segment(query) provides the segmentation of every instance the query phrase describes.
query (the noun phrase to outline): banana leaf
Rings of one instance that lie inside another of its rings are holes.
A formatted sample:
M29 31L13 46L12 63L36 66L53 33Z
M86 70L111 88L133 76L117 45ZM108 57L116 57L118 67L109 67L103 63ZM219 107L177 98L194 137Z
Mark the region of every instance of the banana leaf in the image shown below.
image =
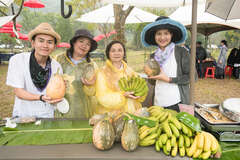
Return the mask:
M2 131L3 135L0 136L0 146L3 145L15 146L16 145L39 145L58 144L62 144L85 143L91 143L92 141L92 127L88 125L88 121L86 120L60 120L54 121L44 120L40 125L28 124L18 124L17 129L17 131Z

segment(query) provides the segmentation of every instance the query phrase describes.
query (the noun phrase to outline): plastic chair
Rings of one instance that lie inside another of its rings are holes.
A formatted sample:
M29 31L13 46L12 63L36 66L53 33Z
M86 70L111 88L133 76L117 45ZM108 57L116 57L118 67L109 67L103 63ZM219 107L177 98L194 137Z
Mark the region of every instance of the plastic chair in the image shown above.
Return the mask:
M229 80L231 78L232 74L233 67L229 66L226 66L224 72L225 70L225 76L229 76Z
M206 69L205 76L205 80L207 78L211 78L215 79L215 67L207 67ZM210 72L211 70L211 74Z

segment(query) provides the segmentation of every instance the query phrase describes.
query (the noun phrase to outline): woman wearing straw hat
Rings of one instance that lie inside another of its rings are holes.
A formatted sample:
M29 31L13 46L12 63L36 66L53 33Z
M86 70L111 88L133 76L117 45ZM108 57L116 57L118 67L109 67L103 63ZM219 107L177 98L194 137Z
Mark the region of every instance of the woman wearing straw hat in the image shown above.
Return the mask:
M141 34L141 40L143 45L147 47L150 46L154 46L158 47L156 51L150 56L158 62L161 71L159 75L149 77L149 79L153 79L156 80L155 88L154 105L166 107L172 109L179 111L178 103L189 104L189 89L190 67L190 59L186 49L176 45L182 43L186 40L187 36L187 32L185 27L180 23L167 17L159 17L156 21L152 23L145 26Z
M51 104L56 103L63 99L51 100L51 98L46 96L46 87L48 83L51 76L56 73L58 69L62 72L62 69L59 63L53 59L51 59L49 55L53 52L56 46L60 41L61 37L53 29L48 23L42 23L30 32L29 31L28 37L31 43L33 50L31 53L24 53L18 54L14 56L10 59L9 64L6 84L14 88L15 95L15 101L13 111L13 117L17 116L20 117L34 117L49 118L53 118L54 114L54 110Z
M62 65L64 76L67 82L67 89L65 94L65 98L69 101L70 108L68 113L64 114L64 117L71 118L90 118L93 113L94 99L95 89L94 85L95 83L96 77L94 77L89 81L83 78L83 75L86 70L86 65L92 65L96 71L97 67L98 68L95 62L90 59L90 52L94 51L97 47L97 42L93 39L93 35L89 31L85 29L78 29L73 37L70 41L71 47L63 54L57 57L57 61ZM59 116L58 114L54 116Z

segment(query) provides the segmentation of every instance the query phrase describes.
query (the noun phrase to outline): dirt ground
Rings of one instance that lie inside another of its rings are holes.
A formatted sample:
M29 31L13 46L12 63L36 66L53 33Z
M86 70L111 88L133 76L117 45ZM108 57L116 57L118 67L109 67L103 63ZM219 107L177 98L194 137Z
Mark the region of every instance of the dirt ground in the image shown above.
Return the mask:
M195 83L194 102L204 103L207 104L207 103L212 104L220 103L224 100L228 98L235 97L240 97L240 80L225 78L224 80L212 79L200 79ZM7 65L0 64L0 117L7 117L11 116L14 99L13 89L11 87L7 86L6 85L6 79Z

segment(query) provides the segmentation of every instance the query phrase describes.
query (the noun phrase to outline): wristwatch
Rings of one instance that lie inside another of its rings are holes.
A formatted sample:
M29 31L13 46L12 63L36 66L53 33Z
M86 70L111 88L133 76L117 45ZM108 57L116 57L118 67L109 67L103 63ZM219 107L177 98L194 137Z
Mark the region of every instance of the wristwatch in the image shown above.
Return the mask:
M40 95L40 99L39 97L40 101L45 102L42 98L44 95Z

